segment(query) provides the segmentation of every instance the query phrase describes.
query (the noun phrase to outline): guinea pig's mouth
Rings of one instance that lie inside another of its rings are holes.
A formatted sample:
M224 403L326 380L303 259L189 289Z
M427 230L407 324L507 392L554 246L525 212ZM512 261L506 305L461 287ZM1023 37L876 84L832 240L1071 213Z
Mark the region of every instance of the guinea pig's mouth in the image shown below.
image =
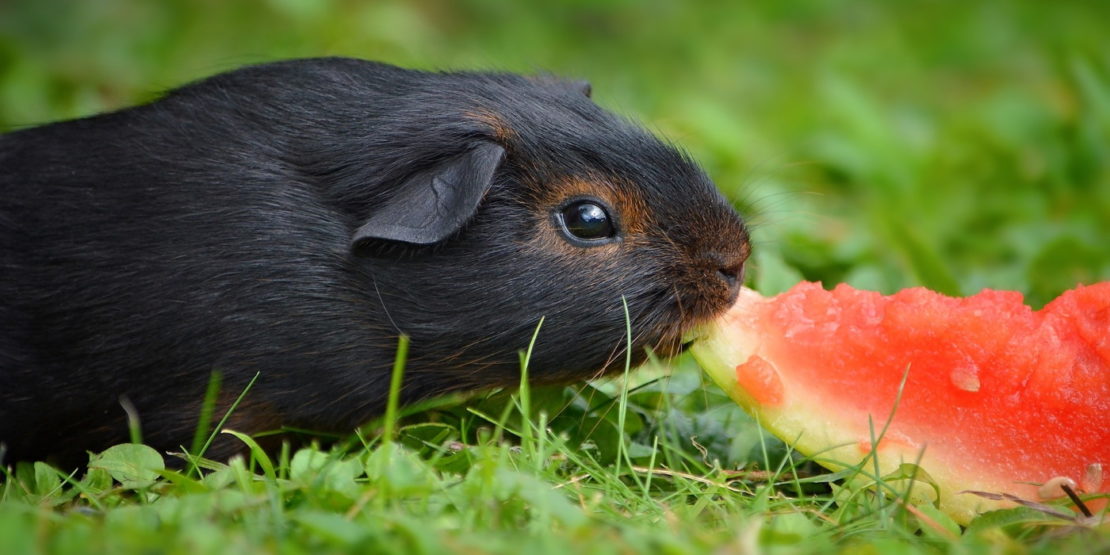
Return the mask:
M664 358L672 358L683 354L694 342L694 340L684 340L683 334L672 336L666 336L657 341L652 347L651 350L654 355Z
M689 340L682 343L679 348L677 354L681 354L685 352L694 344L695 340Z
M648 349L655 356L661 358L673 358L686 352L698 340L698 334L692 332L704 324L714 320L724 314L736 299L736 289L731 288L727 291L712 291L708 294L700 290L695 296L684 298L677 294L658 305L653 306L652 316L648 318L646 327L651 331L644 334L644 342L637 341L637 349L644 355Z

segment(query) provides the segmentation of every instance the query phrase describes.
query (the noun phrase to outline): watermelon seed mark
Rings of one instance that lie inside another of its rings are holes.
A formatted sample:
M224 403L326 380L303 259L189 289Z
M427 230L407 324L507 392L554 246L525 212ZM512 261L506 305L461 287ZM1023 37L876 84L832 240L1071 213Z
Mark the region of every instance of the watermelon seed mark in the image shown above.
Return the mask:
M1067 488L1075 488L1076 482L1070 478L1063 476L1056 476L1043 483L1038 489L1038 497L1043 500L1047 500L1061 497L1060 489L1063 489L1066 494Z
M1084 492L1096 492L1100 491L1103 484L1103 476L1102 465L1098 463L1087 464L1083 477L1081 477L1080 486Z
M970 392L979 392L981 385L979 375L979 367L973 363L957 366L950 374L950 380L955 387L960 390Z

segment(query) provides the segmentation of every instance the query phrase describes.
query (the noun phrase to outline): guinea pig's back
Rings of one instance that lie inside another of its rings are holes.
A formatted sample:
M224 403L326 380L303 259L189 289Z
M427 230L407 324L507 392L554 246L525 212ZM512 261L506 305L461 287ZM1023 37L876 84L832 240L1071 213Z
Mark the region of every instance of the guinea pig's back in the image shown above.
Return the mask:
M338 394L324 400L316 391L355 392L374 384L373 377L356 384L341 368L385 356L385 345L372 345L358 334L382 325L347 258L350 223L283 159L280 144L248 131L259 122L219 109L220 103L183 97L119 112L0 135L0 317L0 435L13 455L45 453L70 440L97 447L126 439L121 397L136 405L149 441L181 436L195 422L211 372L223 372L224 408L259 369L267 371L252 395L274 406L241 411L246 416L288 412L286 405L305 404L299 411L311 423L313 406L336 414ZM319 387L312 391L299 390L291 374L308 372ZM367 400L347 399L346 412L355 412ZM265 423L243 423L242 429L265 429Z

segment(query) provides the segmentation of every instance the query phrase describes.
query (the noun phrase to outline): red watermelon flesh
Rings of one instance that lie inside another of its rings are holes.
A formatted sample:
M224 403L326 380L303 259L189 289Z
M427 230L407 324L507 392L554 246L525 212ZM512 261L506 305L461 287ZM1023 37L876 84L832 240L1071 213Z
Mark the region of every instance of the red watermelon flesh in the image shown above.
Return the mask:
M872 448L872 438L892 418L875 454L885 475L905 463L918 463L939 487L939 507L963 524L979 512L1010 505L961 491L972 490L1009 494L1038 501L1038 485L1057 477L1067 477L1087 493L1110 492L1110 282L1070 290L1037 312L1025 305L1021 293L987 290L967 298L951 298L919 287L887 296L842 285L828 292L816 283L803 283L770 299L745 289L729 313L702 329L692 351L703 367L741 406L757 417L762 425L803 453L834 469L857 465Z

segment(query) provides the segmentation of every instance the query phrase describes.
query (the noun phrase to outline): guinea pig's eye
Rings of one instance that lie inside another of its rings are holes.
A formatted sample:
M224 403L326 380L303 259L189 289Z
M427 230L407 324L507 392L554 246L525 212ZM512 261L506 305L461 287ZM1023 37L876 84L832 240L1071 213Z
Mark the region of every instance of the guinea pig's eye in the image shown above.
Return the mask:
M556 217L565 236L574 244L584 246L607 242L616 235L616 226L605 205L597 199L579 199L566 204L557 210Z

